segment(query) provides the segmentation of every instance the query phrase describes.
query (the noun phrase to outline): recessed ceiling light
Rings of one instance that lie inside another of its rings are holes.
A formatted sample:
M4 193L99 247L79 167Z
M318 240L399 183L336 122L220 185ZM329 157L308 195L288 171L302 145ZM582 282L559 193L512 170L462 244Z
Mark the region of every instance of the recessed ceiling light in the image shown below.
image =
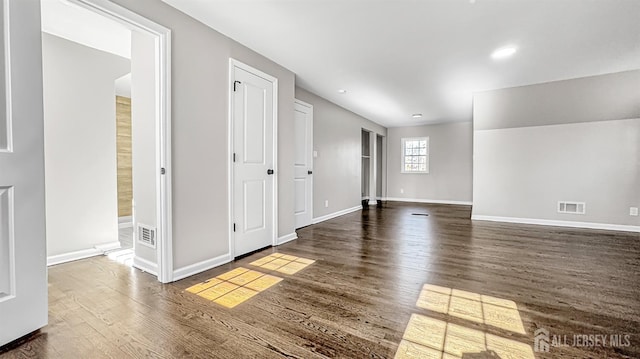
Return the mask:
M516 47L510 46L511 47L506 47L495 50L491 55L492 58L496 59L500 59L509 57L513 55L516 51Z
M412 118L421 118L423 115L420 113L415 113L417 114L412 114Z
M345 94L347 91L344 89L340 89L339 88L338 93L343 94Z

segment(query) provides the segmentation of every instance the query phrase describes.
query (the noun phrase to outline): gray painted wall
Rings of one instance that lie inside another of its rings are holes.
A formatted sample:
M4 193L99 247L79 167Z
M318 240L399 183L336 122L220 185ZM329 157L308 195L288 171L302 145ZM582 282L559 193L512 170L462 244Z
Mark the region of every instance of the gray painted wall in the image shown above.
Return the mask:
M314 202L313 217L316 218L361 205L361 128L374 132L383 136L387 136L387 129L301 88L296 87L295 97L314 106L313 147L318 154L313 163L314 183L313 196ZM329 206L325 208L325 200L329 200Z
M640 205L640 70L482 93L474 97L474 200L473 215L584 222L621 225L640 225L640 217L629 216L629 207ZM557 213L557 201L586 201L586 215Z
M118 241L117 187L116 174L115 79L130 71L130 63L127 59L90 48L43 32L42 36L45 136L45 153L47 237L47 255L51 256L93 248L96 244Z
M422 200L471 202L472 198L472 143L473 127L471 122L460 122L458 123L392 128L388 128L387 149L387 197L392 198L402 198ZM429 137L429 174L417 174L401 173L401 158L402 154L401 139L407 137ZM400 193L402 188L405 193Z
M629 206L640 206L640 119L632 119L506 129L498 130L477 131L475 135L475 174L474 215L478 215L601 223L627 225L640 225L639 217L629 216ZM586 202L586 215L557 213L557 201L569 201Z
M152 0L115 0L113 1L172 30L172 139L173 223L173 238L174 270L229 253L228 239L229 219L227 203L228 185L228 138L229 58L232 57L279 79L278 104L278 176L279 236L294 233L293 129L294 73L219 33L164 3Z
M481 130L584 122L636 118L640 112L640 69L605 75L566 80L478 93L474 93L474 130Z

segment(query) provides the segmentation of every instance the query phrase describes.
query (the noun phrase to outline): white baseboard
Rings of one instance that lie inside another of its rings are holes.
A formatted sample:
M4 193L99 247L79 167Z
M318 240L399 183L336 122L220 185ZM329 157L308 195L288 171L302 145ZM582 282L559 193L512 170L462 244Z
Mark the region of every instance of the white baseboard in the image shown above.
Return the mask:
M186 266L173 271L173 276L172 280L175 281L191 276L210 269L232 261L233 260L229 253L223 255Z
M368 205L375 205L373 206L377 205L377 200L369 200L368 203Z
M158 269L157 264L137 256L134 256L133 261L133 267L134 267L150 274L157 276Z
M315 224L328 220L344 215L350 213L363 209L362 205L359 205L354 207L335 212L330 214L315 218L312 219L312 224Z
M47 266L50 266L69 262L87 258L95 256L102 255L104 252L94 248L83 250L50 256L47 257Z
M57 255L49 256L47 258L47 266L50 266L69 262L87 258L95 256L103 255L107 251L120 248L120 242L117 241L96 245L93 248L70 252Z
M422 203L442 204L463 205L470 205L474 204L470 201L445 200L422 199L412 198L391 197L387 197L382 200L391 201L407 202Z
M118 227L121 228L126 228L133 227L133 220L132 216L124 216L118 218Z
M279 237L277 240L276 246L277 245L281 245L288 242L292 241L298 238L296 232L293 232L293 233L283 236Z
M586 222L567 221L524 218L510 217L489 216L481 215L472 215L471 220L501 222L538 225L566 227L577 228L596 229L631 232L640 232L640 226L624 225L610 224Z
M121 244L118 240L113 242L105 243L103 244L95 245L94 248L99 250L103 253L113 250L121 248Z

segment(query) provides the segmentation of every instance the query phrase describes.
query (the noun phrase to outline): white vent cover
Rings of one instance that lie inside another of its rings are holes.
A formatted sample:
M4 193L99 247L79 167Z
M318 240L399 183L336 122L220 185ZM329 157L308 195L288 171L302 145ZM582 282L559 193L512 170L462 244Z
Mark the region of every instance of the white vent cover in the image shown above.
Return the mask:
M558 213L581 214L585 214L586 210L586 206L585 202L577 202L563 201L559 201L558 204Z
M156 248L156 228L143 224L139 223L137 225L137 229L136 233L137 237L137 241L142 244L148 246L152 248Z

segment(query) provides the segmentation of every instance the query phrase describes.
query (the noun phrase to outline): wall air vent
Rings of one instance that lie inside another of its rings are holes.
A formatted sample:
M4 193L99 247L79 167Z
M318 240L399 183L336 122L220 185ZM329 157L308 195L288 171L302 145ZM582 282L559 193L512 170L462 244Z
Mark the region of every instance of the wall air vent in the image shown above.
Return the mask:
M156 228L143 224L139 223L137 225L136 237L138 242L142 244L155 249L156 247Z
M586 210L586 206L585 202L577 202L563 201L559 201L558 204L558 213L577 214L585 214Z

